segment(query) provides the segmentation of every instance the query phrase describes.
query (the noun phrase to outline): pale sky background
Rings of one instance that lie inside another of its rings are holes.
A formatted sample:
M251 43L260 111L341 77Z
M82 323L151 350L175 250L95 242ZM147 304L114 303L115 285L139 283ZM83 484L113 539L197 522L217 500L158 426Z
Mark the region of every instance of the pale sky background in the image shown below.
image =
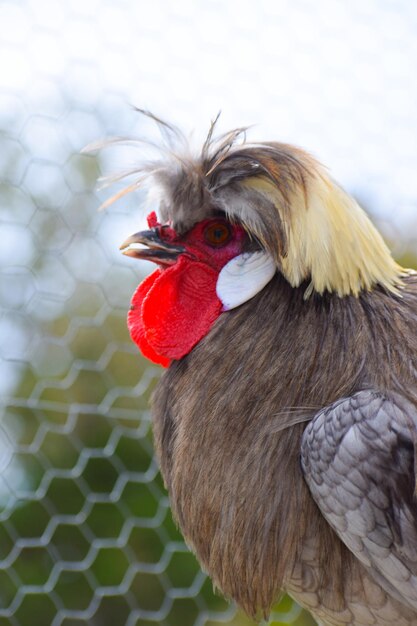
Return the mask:
M221 129L254 123L250 138L290 141L311 151L330 168L335 178L381 213L408 228L414 223L417 197L417 3L412 0L229 0L180 0L174 3L167 0L70 0L64 3L53 0L1 0L0 121L13 117L21 121L23 130L20 139L39 159L59 160L65 142L78 149L104 132L131 132L137 121L128 104L146 107L202 137L216 111L222 109Z
M84 145L110 135L151 135L157 131L130 106L148 108L202 140L215 114L222 109L219 130L252 124L249 139L290 141L310 151L330 169L331 173L375 215L386 236L393 241L405 240L408 247L417 245L417 3L412 0L223 0L151 0L68 0L0 0L0 178L4 178L6 193L0 195L0 226L2 230L0 269L6 267L0 294L16 313L0 318L0 355L7 359L7 374L0 377L0 390L12 388L25 358L43 375L61 375L73 358L64 341L52 336L49 345L32 324L61 316L72 293L83 280L104 289L109 306L120 306L124 312L141 265L119 254L120 242L139 229L141 194L124 199L105 213L97 213L97 206L112 193L107 189L94 197L77 171L77 156ZM105 173L133 164L138 154L125 148L106 151L101 161ZM396 244L395 254L401 254L404 243ZM117 275L116 286L107 277Z

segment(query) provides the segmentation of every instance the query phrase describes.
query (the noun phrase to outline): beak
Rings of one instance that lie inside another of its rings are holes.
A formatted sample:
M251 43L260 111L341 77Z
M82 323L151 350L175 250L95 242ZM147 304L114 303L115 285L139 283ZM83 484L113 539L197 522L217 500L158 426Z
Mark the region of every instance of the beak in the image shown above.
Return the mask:
M149 260L162 265L173 265L177 260L179 255L187 250L184 246L172 244L162 240L156 228L149 230L136 233L126 239L120 247L123 254L138 259Z

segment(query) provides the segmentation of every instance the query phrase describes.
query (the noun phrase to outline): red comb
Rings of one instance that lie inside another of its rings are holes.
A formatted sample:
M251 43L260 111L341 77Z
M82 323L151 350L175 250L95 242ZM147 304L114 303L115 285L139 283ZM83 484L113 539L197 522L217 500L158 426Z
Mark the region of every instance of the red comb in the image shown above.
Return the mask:
M149 228L153 228L159 225L160 225L158 221L157 216L155 211L152 211L147 217L147 221Z

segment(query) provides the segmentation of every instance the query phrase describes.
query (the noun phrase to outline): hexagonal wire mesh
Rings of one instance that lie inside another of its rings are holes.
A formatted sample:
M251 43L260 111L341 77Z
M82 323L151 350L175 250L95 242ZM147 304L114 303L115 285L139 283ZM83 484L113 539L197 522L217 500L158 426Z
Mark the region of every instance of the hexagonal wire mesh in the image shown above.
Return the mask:
M115 134L132 134L142 124L128 112L125 87L138 67L127 60L134 33L129 31L131 14L138 29L141 15L128 0L119 3L117 10L107 2L74 2L64 10L51 1L0 3L4 40L0 86L0 187L2 243L0 247L1 354L0 491L0 625L28 626L141 625L213 626L219 623L241 626L251 623L217 594L186 548L171 518L167 497L153 456L148 401L160 371L142 360L128 338L124 315L139 278L137 264L118 257L117 244L137 226L137 207L142 198L131 198L108 213L97 213L99 200L93 190L100 171L98 159L80 155L79 150L91 140ZM246 37L252 16L259 24L270 25L272 4L265 0L255 15L243 7L228 16L239 20L238 32ZM285 598L270 622L304 625L313 623L294 603ZM180 34L188 8L176 7L176 13L162 1L153 3L154 20L175 20ZM287 3L279 16L285 25L314 13L314 3L298 0L292 13ZM149 24L142 31L143 40L152 52L152 64L162 63ZM144 66L140 73L142 89L155 87L158 75L150 75ZM177 94L173 101L178 110L190 111L190 99ZM201 19L216 20L216 3L205 8ZM416 193L412 185L402 204L415 206ZM261 105L251 100L244 114ZM120 164L121 155L111 155L112 165ZM184 60L179 52L176 76ZM272 94L261 80L263 95ZM214 33L204 44L216 44ZM303 127L311 136L311 124ZM370 138L376 146L373 128Z
M69 154L63 169L68 179L77 179L78 188L66 193L64 176L58 183L43 172L44 183L38 194L27 179L30 168L52 167L23 150L20 158L31 161L24 181L11 182L9 172L5 171L7 204L10 213L2 224L10 255L22 246L23 262L19 252L18 266L5 268L1 288L2 304L10 315L2 320L2 355L8 362L8 376L2 380L7 398L2 408L1 435L2 457L0 487L0 622L23 625L128 624L185 624L246 623L243 617L236 618L236 611L215 594L172 522L168 502L153 455L148 407L149 395L160 372L142 360L127 336L125 317L127 303L138 279L136 273L104 249L99 233L110 228L108 216L96 216L97 201L91 191L98 171L87 159ZM287 603L282 610L288 619L299 616L299 608ZM26 197L20 221L19 211L22 194ZM14 170L21 166L12 160Z

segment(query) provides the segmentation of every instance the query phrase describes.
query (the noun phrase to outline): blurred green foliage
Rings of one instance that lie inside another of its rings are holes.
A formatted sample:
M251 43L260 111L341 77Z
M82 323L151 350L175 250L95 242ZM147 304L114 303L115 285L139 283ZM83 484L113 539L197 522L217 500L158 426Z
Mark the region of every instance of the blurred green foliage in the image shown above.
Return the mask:
M161 479L154 466L149 416L146 409L158 372L140 398L118 397L113 406L121 407L121 414L101 413L97 404L106 397L108 371L98 372L81 369L70 387L57 385L67 374L53 380L53 385L44 384L39 405L25 406L26 388L37 386L29 365L14 393L18 406L10 406L4 416L3 426L19 447L14 458L24 475L22 496L13 505L3 504L4 521L0 524L0 557L6 560L7 566L0 574L0 609L11 608L18 590L31 585L35 593L26 595L14 613L17 623L44 626L51 623L58 611L86 612L96 592L103 594L88 623L99 626L124 624L132 608L139 608L150 618L138 617L137 625L154 624L153 614L159 614L168 597L169 609L156 623L168 626L194 626L203 610L209 616L206 623L210 626L220 623L241 626L253 623L239 612L227 619L228 604L212 589L211 581L205 579L194 556L187 551L171 516ZM95 327L90 335L82 329L75 344L77 357L100 353L100 334ZM119 346L127 340L125 328L113 323L113 315L101 329ZM132 359L124 359L122 350L117 357L117 377L132 377ZM139 354L134 354L135 384L142 379L147 367ZM9 558L16 540L34 546L18 549L15 559ZM57 318L43 328L49 336L62 321ZM303 613L292 623L301 626L314 623ZM80 618L62 621L66 626L87 623ZM139 566L134 574L128 575L132 564ZM284 613L289 612L288 600L283 600ZM60 411L42 408L59 404ZM76 343L84 337L88 347ZM58 562L59 575L53 575ZM41 429L45 431L43 437L38 437ZM84 454L85 462L79 463Z

